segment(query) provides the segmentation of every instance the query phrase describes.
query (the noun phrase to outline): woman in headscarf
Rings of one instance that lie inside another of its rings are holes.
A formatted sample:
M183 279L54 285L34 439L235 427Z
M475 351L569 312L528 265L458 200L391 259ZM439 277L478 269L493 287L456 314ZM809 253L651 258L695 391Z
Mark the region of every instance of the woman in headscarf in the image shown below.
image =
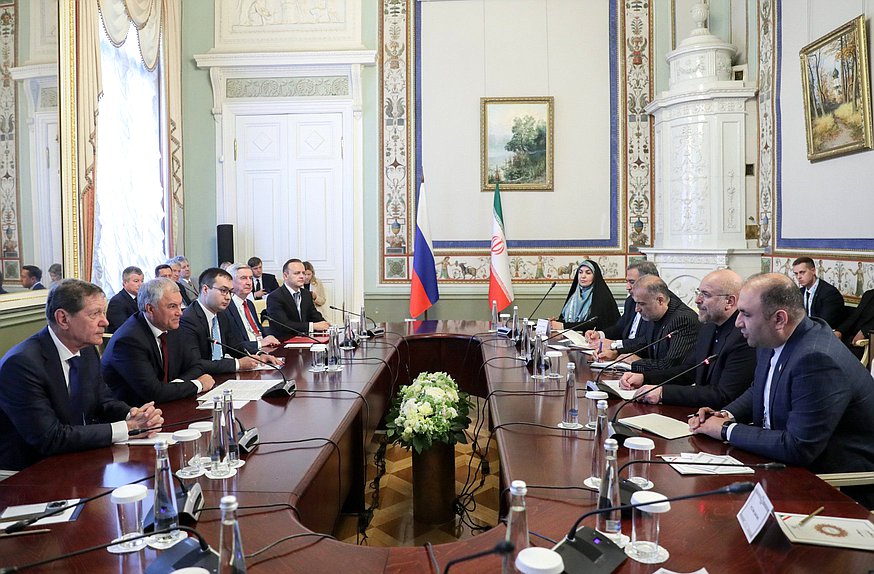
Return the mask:
M581 263L576 272L561 313L557 321L553 321L552 325L553 329L571 328L583 331L613 325L619 318L618 307L597 263L591 260L586 260ZM594 322L588 322L590 318L595 318Z

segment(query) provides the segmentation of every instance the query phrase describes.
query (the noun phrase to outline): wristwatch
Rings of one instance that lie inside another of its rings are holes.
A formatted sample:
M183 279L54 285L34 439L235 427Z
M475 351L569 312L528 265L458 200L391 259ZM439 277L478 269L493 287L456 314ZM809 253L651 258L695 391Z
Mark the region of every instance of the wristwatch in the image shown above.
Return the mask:
M728 430L732 424L735 424L731 421L725 421L722 426L721 429L721 433L720 433L722 442L723 441L728 441L728 437L727 436Z
M610 346L611 350L621 350L623 347L623 341L619 340L617 341L612 342Z

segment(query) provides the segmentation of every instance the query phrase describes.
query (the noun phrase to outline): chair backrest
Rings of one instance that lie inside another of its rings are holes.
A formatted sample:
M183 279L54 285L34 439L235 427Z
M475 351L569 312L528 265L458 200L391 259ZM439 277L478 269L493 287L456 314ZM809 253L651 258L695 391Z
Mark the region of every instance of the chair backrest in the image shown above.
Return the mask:
M257 299L253 301L256 311L256 316L262 317L262 326L266 326L267 322L263 320L263 312L266 311L266 307L267 303L266 299Z

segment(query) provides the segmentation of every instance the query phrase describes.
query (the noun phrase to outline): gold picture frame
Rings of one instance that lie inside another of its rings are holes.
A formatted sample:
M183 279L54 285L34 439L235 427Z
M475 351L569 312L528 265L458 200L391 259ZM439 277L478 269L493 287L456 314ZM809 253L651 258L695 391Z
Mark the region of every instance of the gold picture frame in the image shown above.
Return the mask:
M801 49L800 54L808 160L814 161L835 157L872 148L871 100L868 67L868 47L865 16L861 15Z
M554 182L553 121L554 113L554 97L543 97L499 98L481 98L481 191L494 191L495 184L499 182L502 191L552 191Z

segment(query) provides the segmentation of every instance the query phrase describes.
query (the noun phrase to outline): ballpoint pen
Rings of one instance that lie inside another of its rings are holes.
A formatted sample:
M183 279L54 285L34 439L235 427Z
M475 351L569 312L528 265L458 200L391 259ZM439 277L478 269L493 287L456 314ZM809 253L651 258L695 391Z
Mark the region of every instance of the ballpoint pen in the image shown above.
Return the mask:
M819 514L825 509L823 505L803 518L801 520L798 524L798 526L802 526L811 519Z

